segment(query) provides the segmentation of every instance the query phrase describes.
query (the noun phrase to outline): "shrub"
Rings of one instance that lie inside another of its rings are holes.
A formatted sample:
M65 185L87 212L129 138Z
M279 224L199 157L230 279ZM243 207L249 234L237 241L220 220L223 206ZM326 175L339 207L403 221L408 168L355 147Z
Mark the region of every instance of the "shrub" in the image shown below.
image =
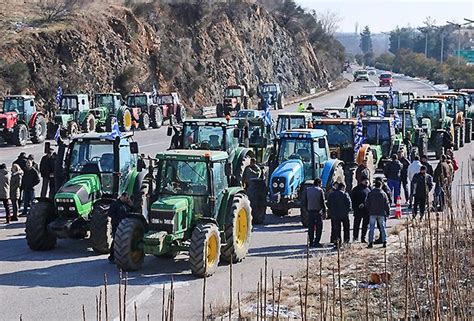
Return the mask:
M28 67L25 63L19 62L15 62L10 64L0 63L0 73L5 82L10 88L12 94L19 94L27 88L30 80L30 76Z

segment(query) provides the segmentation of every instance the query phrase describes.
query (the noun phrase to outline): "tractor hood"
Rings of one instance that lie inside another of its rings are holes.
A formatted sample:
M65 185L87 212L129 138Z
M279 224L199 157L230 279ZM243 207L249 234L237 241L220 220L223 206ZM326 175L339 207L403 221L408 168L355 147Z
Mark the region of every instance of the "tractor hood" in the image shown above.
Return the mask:
M179 196L168 196L161 198L155 202L151 205L152 210L167 211L171 211L176 212L185 210L191 207L191 209L193 204L192 197L188 196Z
M60 216L87 216L91 212L94 201L101 197L100 193L101 187L100 181L98 176L94 174L82 174L74 177L64 184L56 193L54 201Z
M151 231L171 233L180 233L190 226L191 222L191 215L193 212L194 203L193 202L193 197L184 195L178 195L174 196L165 196L160 198L151 205L151 210L149 214L149 227Z
M56 124L59 124L64 126L67 125L68 122L73 119L73 115L64 113L58 113L54 116L54 120Z
M17 120L18 116L16 112L8 112L4 113L0 113L0 129L11 128L13 127Z
M279 194L284 197L288 197L296 193L298 188L304 181L304 175L303 162L298 159L291 159L284 162L277 167L271 176L269 189L271 194Z

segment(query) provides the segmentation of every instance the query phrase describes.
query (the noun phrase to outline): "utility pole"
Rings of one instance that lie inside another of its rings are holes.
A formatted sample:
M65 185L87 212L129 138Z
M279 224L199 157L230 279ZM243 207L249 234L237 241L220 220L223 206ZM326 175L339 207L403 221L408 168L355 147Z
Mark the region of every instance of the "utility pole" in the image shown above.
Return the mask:
M444 35L442 31L441 33L441 45L440 60L441 64L443 63L444 47Z
M465 25L467 25L473 22L474 22L468 19L464 18L467 22L463 24L456 23L448 21L446 22L450 25L455 26L458 30L458 42L457 59L457 63L459 66L460 62L460 58L461 42L461 27Z

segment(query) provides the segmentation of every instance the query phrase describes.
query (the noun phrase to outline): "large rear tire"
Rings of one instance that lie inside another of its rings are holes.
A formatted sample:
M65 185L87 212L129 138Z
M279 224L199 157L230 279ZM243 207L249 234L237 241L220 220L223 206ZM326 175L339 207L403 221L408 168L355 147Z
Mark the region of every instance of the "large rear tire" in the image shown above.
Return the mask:
M44 116L40 114L37 114L37 115L32 128L31 129L31 140L34 144L38 144L44 142L46 138L47 130L47 126L46 121Z
M158 128L162 127L163 123L163 116L161 108L158 106L154 106L156 107L152 107L151 112L151 126L154 128Z
M129 132L132 128L133 123L132 120L133 120L132 115L129 109L124 109L121 116L120 120L120 124L121 130L125 132Z
M222 259L227 262L231 261L235 263L239 262L246 257L250 245L250 241L252 226L252 220L251 207L247 195L240 193L236 193L233 198L233 199L224 233L226 238L226 243L222 249Z
M92 132L94 131L96 126L96 122L95 118L93 114L88 114L82 125L82 131L86 133Z
M143 245L144 229L142 222L138 219L130 218L125 218L120 222L115 235L113 252L114 250L114 258L118 267L126 271L134 271L140 269L143 264L145 254Z
M28 132L27 127L23 124L17 124L14 129L13 132L11 141L13 145L20 146L25 146L27 143L28 136Z
M233 185L236 186L241 186L243 185L243 181L242 181L245 168L249 165L250 165L251 156L248 154L246 154L242 159L240 163L236 166L237 169L235 175L235 181Z
M101 203L96 203L93 209L91 214L90 227L90 237L91 245L94 251L99 254L105 254L110 252L110 248L112 241L112 230L111 221L107 214L108 214L109 204Z
M183 123L185 120L187 115L186 108L183 106L178 106L178 112L177 119L179 123Z
M79 132L79 128L78 124L74 121L72 121L68 123L68 129L67 131L69 136L72 136L78 133Z
M26 220L26 238L28 246L33 250L38 251L44 251L53 249L56 245L57 239L55 235L48 232L47 225L56 218L54 204L49 202L40 202L42 201L32 204L31 208Z
M465 119L465 141L466 143L470 143L472 140L472 132L473 126L472 119Z
M192 233L189 251L189 258L192 274L200 277L209 276L215 273L217 269L221 252L221 248L220 244L221 242L219 228L214 224L208 223L196 226Z

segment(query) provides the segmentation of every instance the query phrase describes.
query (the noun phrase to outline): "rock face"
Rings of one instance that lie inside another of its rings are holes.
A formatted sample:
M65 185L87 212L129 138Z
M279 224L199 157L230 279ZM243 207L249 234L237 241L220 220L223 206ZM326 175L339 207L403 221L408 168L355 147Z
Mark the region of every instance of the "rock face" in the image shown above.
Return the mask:
M101 6L94 10L82 10L60 24L45 28L24 30L9 42L2 45L0 55L5 63L24 62L29 68L29 89L46 102L52 101L58 82L66 92L89 92L119 90L124 94L136 87L148 92L155 83L159 91L178 91L189 106L204 106L214 104L220 100L224 87L231 84L245 84L251 92L260 81L280 82L287 96L304 94L312 88L324 86L337 75L330 75L326 67L327 59L335 59L325 55L324 60L320 60L315 50L305 37L296 37L278 24L272 15L258 5L242 2L229 4L200 5L180 4L140 4L131 9L117 6ZM5 92L10 89L8 82L0 81L0 91Z

